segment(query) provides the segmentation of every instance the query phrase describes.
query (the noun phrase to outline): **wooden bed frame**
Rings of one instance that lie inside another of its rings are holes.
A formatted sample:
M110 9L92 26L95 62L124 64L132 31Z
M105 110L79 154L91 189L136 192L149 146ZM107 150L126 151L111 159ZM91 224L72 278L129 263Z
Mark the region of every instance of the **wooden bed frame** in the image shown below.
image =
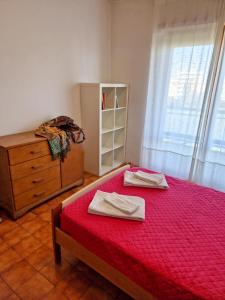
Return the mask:
M130 167L130 165L126 165L102 177L84 188L71 196L65 200L58 206L52 210L52 223L53 245L55 260L56 265L61 263L61 246L66 249L70 251L76 257L92 268L115 285L124 291L128 294L135 299L142 300L155 300L155 298L147 291L130 279L116 269L94 254L86 249L86 248L77 242L60 228L60 215L63 209L63 208L83 195L104 182L105 182L120 172Z

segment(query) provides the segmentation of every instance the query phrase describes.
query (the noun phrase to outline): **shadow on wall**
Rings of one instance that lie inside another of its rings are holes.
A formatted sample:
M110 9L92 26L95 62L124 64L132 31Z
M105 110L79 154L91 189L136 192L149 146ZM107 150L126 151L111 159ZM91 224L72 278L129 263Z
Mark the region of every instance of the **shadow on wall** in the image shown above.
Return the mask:
M81 126L81 113L80 96L80 86L79 84L75 84L70 88L69 93L70 93L68 99L68 108L69 116L74 119L74 121L77 125Z

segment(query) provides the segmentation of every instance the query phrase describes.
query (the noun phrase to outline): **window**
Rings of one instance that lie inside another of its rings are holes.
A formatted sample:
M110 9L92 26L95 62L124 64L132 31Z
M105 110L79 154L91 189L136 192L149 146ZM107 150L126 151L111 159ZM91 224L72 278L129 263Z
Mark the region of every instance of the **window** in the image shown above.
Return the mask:
M177 47L173 47L170 64L170 70L168 94L166 101L166 106L165 121L163 131L163 138L164 142L186 145L188 147L193 147L198 127L201 110L206 84L206 78L205 74L208 73L213 48L213 44L205 44L203 45Z
M215 153L219 153L225 155L225 51L223 50L222 56L221 67L219 73L219 77L217 85L215 88L216 89L214 105L212 115L211 128L209 138L208 146L208 150Z

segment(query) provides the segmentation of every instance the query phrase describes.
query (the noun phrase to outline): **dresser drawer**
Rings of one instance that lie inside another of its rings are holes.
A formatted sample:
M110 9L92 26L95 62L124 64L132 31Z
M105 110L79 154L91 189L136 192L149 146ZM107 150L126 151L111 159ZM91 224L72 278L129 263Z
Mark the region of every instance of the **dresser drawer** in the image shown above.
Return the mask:
M38 172L55 166L59 166L61 164L60 163L59 159L53 160L52 159L50 155L48 155L43 157L34 159L29 161L12 166L10 166L11 175L12 181L24 177L28 175L32 175Z
M11 165L14 165L23 162L27 161L50 154L49 146L47 141L42 141L44 142L40 142L27 145L23 146L19 146L8 150L9 156L9 160Z
M16 210L22 209L22 208L30 205L34 203L38 203L38 201L42 201L41 200L46 198L57 191L60 190L61 186L61 182L60 177L58 177L46 183L32 189L26 192L14 197L15 205Z
M43 170L44 171L36 172L35 174L18 179L12 182L14 196L16 196L27 191L31 189L39 186L46 183L51 180L57 177L60 177L60 166L56 166L51 168Z

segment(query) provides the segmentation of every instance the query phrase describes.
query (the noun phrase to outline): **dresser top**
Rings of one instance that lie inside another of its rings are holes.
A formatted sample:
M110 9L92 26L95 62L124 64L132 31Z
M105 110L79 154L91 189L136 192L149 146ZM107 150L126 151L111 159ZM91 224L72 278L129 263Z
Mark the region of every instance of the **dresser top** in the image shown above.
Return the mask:
M20 145L25 145L43 141L47 140L45 139L47 138L35 136L34 132L32 131L28 131L30 132L26 132L9 135L4 136L0 136L0 147L2 147L7 148L7 149L16 147Z

